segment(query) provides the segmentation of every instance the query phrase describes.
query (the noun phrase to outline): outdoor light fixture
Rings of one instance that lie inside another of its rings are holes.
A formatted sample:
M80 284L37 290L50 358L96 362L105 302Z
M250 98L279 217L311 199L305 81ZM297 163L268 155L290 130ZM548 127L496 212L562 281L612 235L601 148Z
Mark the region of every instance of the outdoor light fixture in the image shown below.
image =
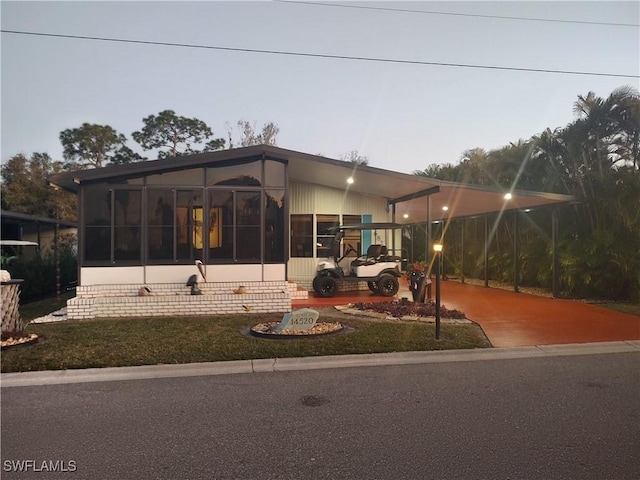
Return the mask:
M507 200L511 200L512 198L512 194L510 193L508 193L504 195L504 199Z
M347 180L348 185L349 184L353 184L354 182L354 181L353 177L349 177Z
M442 207L443 212L444 211L448 211L449 207L445 205L445 206Z
M433 246L433 251L437 253L442 252L443 248L443 245L438 243L434 243Z
M406 212L403 216L404 219L407 219L409 216Z

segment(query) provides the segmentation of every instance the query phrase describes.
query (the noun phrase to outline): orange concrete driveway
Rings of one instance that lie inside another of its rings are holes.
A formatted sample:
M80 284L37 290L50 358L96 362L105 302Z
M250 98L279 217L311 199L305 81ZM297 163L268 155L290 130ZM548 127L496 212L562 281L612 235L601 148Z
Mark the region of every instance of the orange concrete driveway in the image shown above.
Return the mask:
M480 325L494 347L511 347L634 340L640 340L640 317L613 311L595 305L573 300L555 299L447 281L442 281L441 303L448 308L462 310L466 317ZM359 292L341 292L330 298L320 298L310 291L308 300L296 300L292 302L293 308L317 308L359 302L372 302L389 301L389 298L371 294L368 290ZM401 282L401 290L396 297L412 297L404 282Z
M640 317L614 311L595 305L573 300L555 299L445 281L442 285L441 303L447 307L463 311L467 318L479 324L491 342L496 347L509 347L632 340L640 340Z

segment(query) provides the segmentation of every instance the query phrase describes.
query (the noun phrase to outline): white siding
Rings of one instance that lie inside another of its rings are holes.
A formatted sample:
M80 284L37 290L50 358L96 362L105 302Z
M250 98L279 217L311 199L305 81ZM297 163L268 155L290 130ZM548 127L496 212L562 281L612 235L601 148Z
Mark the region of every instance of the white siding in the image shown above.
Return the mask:
M341 190L318 185L295 182L290 182L289 187L290 214L327 214L360 215L367 214L372 215L372 222L391 222L391 212L387 210L387 199L363 194L357 192ZM302 286L309 287L316 272L317 258L291 258L287 265L287 278L298 283Z
M191 275L198 274L198 282L205 282L195 265L150 265L145 267L140 266L132 267L119 266L115 267L82 267L81 272L81 280L80 284L84 286L114 284L148 284L171 283L186 283ZM285 264L252 264L250 265L205 265L205 273L208 282L264 281L285 281Z
M145 283L144 276L144 267L140 266L132 267L82 267L80 273L80 280L79 284L84 286L87 285L122 284L140 284Z
M391 221L391 213L387 211L387 199L361 194L357 192L345 191L312 184L304 184L292 181L289 186L290 204L290 214L337 214L354 215L371 214L373 222L386 222Z

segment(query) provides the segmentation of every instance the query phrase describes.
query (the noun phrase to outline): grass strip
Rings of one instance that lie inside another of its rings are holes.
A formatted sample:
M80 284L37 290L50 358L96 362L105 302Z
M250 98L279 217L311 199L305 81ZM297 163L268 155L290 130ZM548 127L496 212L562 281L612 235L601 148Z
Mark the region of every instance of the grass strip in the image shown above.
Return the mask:
M480 348L489 346L481 329L476 325L442 325L441 340L436 341L434 326L425 324L376 322L356 318L341 321L347 328L344 333L320 337L279 340L256 338L248 335L248 329L257 323L281 320L281 314L248 314L231 316L104 319L29 325L25 330L43 336L46 340L37 344L5 350L2 354L1 372L7 372L186 363L268 358L276 358L415 351Z

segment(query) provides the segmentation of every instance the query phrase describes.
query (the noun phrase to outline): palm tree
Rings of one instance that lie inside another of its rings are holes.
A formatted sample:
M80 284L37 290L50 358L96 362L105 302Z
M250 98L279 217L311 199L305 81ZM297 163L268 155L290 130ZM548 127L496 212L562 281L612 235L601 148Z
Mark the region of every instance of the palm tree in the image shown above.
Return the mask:
M640 99L638 92L631 87L626 86L616 89L605 99L596 96L593 92L589 92L586 97L580 95L574 105L573 111L578 117L578 122L583 122L587 132L586 144L587 148L587 154L584 159L589 163L585 166L589 169L596 167L601 177L607 169L614 166L619 162L630 162L636 167L638 163L638 144L640 133L639 103Z

